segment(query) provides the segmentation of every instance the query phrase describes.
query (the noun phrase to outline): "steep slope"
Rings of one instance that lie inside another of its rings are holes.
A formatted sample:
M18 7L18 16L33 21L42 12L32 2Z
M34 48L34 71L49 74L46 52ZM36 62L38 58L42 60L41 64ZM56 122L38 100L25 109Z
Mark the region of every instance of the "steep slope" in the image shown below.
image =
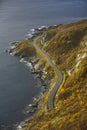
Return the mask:
M26 130L87 130L87 20L83 20L78 22L53 28L49 28L48 31L44 32L42 37L41 40L43 40L43 36L45 38L44 42L45 43L40 45L40 42L39 44L42 49L44 49L51 58L56 65L60 68L64 75L64 80L62 85L58 91L56 96L55 99L55 108L53 109L48 110L40 112L31 118L27 127Z

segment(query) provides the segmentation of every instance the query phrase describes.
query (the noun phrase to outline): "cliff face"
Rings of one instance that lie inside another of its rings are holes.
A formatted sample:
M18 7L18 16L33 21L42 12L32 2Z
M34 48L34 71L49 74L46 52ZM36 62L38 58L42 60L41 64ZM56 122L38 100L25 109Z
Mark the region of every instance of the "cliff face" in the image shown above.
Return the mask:
M48 31L44 32L43 35L44 38L41 40L45 39L43 44L38 43L39 46L46 51L57 66L61 68L61 71L63 71L64 81L61 87L57 93L55 100L55 108L50 110L48 110L45 112L39 113L33 117L29 123L27 130L31 130L29 129L36 130L86 130L87 128L87 20L83 20L78 22L69 24L54 28L49 28Z

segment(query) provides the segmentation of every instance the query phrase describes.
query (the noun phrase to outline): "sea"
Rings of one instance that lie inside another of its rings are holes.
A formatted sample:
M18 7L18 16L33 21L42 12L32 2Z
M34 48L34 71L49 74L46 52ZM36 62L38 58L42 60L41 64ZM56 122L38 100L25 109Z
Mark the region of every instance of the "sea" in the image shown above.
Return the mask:
M38 88L39 82L31 72L30 68L24 64L19 62L19 58L12 56L9 55L5 50L10 48L11 43L16 41L20 41L24 39L28 38L31 29L38 28L42 26L46 26L47 27L53 25L64 24L76 21L87 18L87 0L0 0L0 130L13 130L14 125L19 123L29 117L30 115L25 113L24 111L26 107L30 104L32 104L34 97L38 96L39 95L41 90L39 86Z

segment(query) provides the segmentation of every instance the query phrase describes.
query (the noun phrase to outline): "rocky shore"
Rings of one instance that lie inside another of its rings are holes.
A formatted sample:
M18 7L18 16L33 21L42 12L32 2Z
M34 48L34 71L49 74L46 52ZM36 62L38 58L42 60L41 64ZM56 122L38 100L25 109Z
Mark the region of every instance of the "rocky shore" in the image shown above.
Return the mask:
M35 68L35 65L38 63L34 62L34 58L31 58L27 60L26 58L19 58L19 60L20 62L25 64L26 65L30 68L32 74L36 76L34 77L37 78L40 82L41 84L37 86L41 87L41 91L39 95L38 96L33 98L33 100L32 104L30 104L25 108L24 113L24 114L28 114L33 115L40 110L41 102L42 97L43 99L43 94L48 90L47 86L49 85L47 81L45 81L45 79L43 77L44 74L43 71L40 71ZM28 122L29 122L30 118L29 116L29 118L23 121L19 124L16 126L16 130L22 130L26 127ZM12 52L11 55L13 55Z
M41 92L39 96L38 97L34 97L33 103L28 105L25 109L25 113L27 114L31 113L29 114L33 115L40 110L41 103L41 99L42 99L45 92L47 92L48 88L49 85L50 87L51 81L47 80L43 77L46 77L44 76L46 72L42 70L36 68L38 67L36 67L38 64L38 60L35 61L35 57L29 57L31 58L27 57L22 57L20 54L19 59L20 62L25 64L26 65L31 69L31 73L35 75L35 76L41 83L40 88L41 86ZM28 40L29 40L37 36L42 34L43 32L49 30L47 29L58 27L62 25L60 24L61 25L56 25L48 27L42 26L40 28L36 29L31 29L31 33L29 34L28 35ZM16 130L24 130L29 122L30 118L27 119L23 121L19 124L16 125ZM11 43L11 46L9 50L6 50L7 53L8 51L10 55L14 56L16 55L16 51L13 51L13 50L19 42L15 42Z

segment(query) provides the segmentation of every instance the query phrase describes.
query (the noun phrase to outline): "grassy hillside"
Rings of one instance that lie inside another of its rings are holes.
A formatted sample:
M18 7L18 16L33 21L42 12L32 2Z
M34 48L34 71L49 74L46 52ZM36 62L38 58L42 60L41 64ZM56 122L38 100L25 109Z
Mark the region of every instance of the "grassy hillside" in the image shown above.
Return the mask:
M32 40L25 40L23 41L22 41L17 44L16 44L15 48L11 49L10 51L14 53L16 56L27 57L34 57L32 56L36 55L36 51L32 44L31 45Z
M58 91L55 98L55 108L50 110L41 111L37 114L31 118L27 127L26 130L87 130L87 20L82 21L65 25L59 27L47 29L49 30L45 32L42 37L45 37L45 41L44 45L40 45L40 40L39 42L39 46L46 51L58 67L60 67L62 72L63 72L65 79L61 87Z

